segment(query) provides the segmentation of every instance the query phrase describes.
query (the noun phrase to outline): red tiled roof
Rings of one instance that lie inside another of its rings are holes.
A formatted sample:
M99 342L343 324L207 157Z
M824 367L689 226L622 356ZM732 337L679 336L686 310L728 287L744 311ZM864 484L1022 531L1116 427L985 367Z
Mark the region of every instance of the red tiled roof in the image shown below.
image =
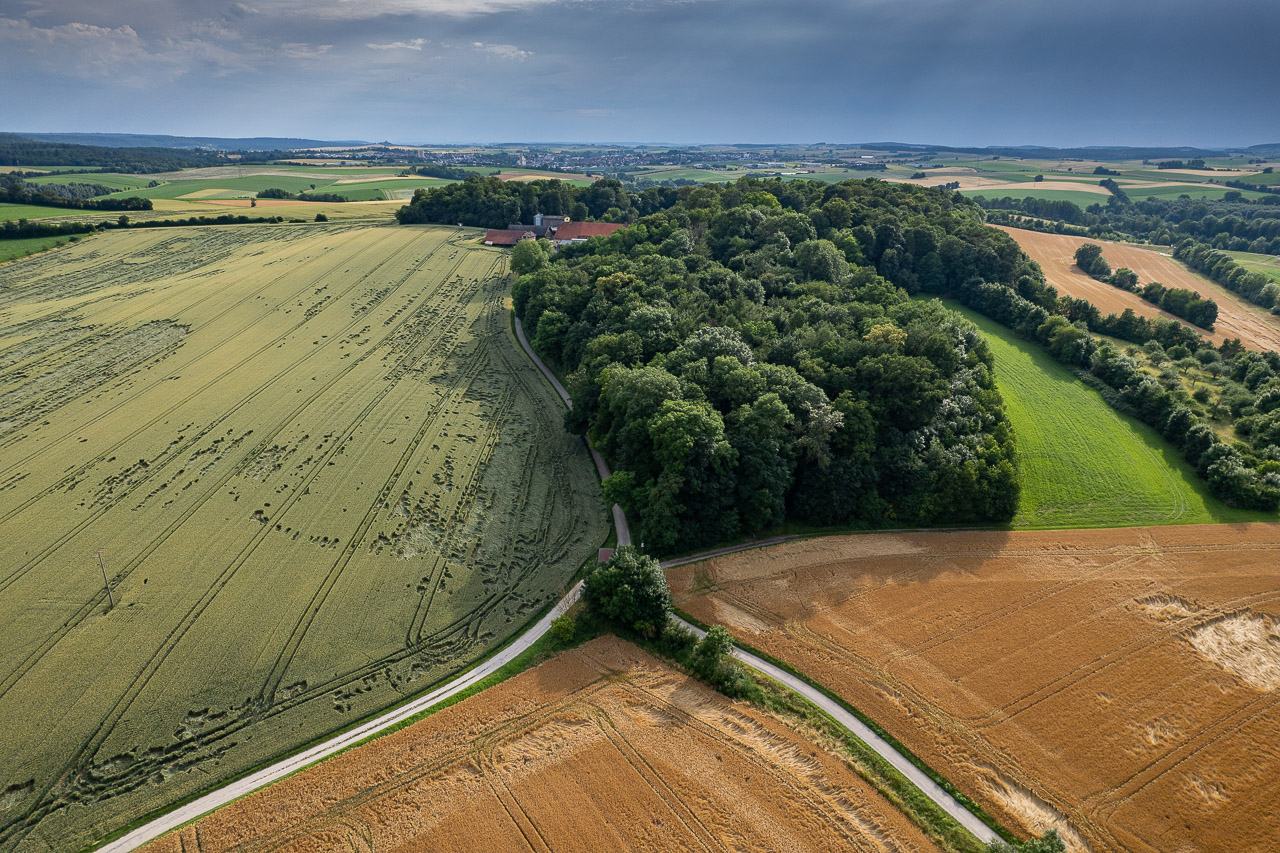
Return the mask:
M499 229L488 230L482 242L488 245L501 246L514 246L523 239L533 238L534 235L530 232L521 230Z
M554 236L556 241L587 238L597 236L608 236L625 226L621 224L597 222L568 222L557 229Z

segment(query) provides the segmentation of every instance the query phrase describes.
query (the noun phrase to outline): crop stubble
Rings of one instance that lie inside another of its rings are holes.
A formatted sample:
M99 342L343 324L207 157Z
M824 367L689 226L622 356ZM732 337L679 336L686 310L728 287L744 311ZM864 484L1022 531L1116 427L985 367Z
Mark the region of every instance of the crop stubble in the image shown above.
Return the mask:
M857 706L1000 819L1036 832L1057 824L1073 849L1104 851L1275 850L1280 837L1280 775L1280 539L1280 524L1255 524L1042 532L963 532L839 537L788 544L672 569L668 574L679 606L704 621L724 624L746 641L809 675Z
M114 234L6 269L0 297L0 573L0 623L6 626L0 657L0 849L77 848L127 821L371 712L481 656L548 602L605 535L606 514L585 452L561 430L559 408L515 350L506 325L504 255L472 245L461 231L420 228L355 228L338 225L207 228ZM102 547L117 603L109 613L94 552Z
M602 637L409 727L344 754L232 804L145 848L150 853L196 849L203 851L428 850L790 850L937 851L936 847L844 763L776 719L742 706L673 671L630 644Z
M1104 242L1066 235L1047 234L1023 229L995 226L1009 234L1028 256L1040 264L1048 283L1064 294L1089 301L1105 313L1120 313L1131 307L1137 315L1182 321L1138 296L1087 276L1075 266L1074 255L1079 246L1089 242L1101 245L1103 256L1114 270L1125 266L1138 274L1140 286L1156 281L1166 286L1191 290L1218 303L1219 313L1213 334L1192 326L1218 344L1228 338L1239 338L1247 348L1280 351L1280 319L1221 286L1195 273L1176 260L1157 251L1119 243Z

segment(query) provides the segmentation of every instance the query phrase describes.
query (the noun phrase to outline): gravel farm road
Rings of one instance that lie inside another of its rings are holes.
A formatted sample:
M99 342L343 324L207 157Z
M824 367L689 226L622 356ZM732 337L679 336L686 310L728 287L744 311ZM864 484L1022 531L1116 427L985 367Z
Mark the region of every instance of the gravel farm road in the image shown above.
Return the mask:
M224 805L324 759L460 693L501 668L531 646L550 629L551 621L568 610L581 597L582 581L577 582L552 609L512 643L462 675L396 709L305 750L237 780L162 815L99 848L99 853L127 853ZM984 844L997 839L997 835L937 784L849 712L804 681L737 647L731 653L741 662L805 697L865 742ZM552 385L567 407L572 404L568 393L531 348L517 317L514 331L523 350ZM774 544L793 537L782 537L717 549L664 562L664 568L737 551ZM623 511L616 503L612 508L618 545L631 544L629 528ZM610 475L606 462L595 450L590 450L602 480ZM704 633L695 627L679 620L698 634Z

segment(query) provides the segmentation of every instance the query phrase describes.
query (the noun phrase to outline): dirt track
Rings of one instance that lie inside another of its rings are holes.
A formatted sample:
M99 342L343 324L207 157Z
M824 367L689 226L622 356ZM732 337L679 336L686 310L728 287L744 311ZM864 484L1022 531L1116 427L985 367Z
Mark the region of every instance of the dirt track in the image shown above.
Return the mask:
M1127 267L1137 274L1142 285L1156 280L1166 286L1189 289L1214 300L1219 305L1219 317L1211 338L1216 344L1227 338L1239 338L1248 348L1280 350L1280 319L1211 281L1195 273L1171 257L1156 251L1124 244L996 226L1009 234L1029 256L1040 264L1048 282L1064 294L1090 301L1104 313L1119 313L1129 307L1142 316L1178 319L1133 294L1092 279L1074 265L1074 255L1077 248L1088 241L1101 245L1104 257L1113 269Z
M675 568L668 573L680 607L703 621L725 624L739 637L830 687L865 712L999 818L1037 831L1058 824L1076 851L1275 850L1280 842L1280 779L1274 771L1280 757L1280 524L1012 533L992 532L855 536L796 542Z
M293 850L799 850L934 851L938 849L844 764L777 721L737 704L670 670L636 648L611 637L598 639L401 731L344 754L239 801L146 848L150 851Z

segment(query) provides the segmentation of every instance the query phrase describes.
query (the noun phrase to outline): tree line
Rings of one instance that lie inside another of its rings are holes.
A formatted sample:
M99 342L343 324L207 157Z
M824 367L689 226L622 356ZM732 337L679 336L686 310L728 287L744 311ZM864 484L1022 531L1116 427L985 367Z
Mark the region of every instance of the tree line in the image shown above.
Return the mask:
M0 133L0 166L22 166L59 165L90 167L105 171L125 173L151 173L225 164L226 160L222 155L207 151L140 147L118 148L33 140L14 134Z
M1262 273L1248 270L1226 254L1207 245L1188 238L1180 242L1174 251L1174 257L1207 276L1222 286L1275 313L1280 314L1280 285Z
M1052 202L1029 198L974 199L977 203L989 211L1006 214L1019 213L1053 221L1055 225L1035 229L1106 239L1133 240L1159 245L1172 246L1189 237L1216 249L1280 255L1280 195L1248 200L1229 192L1222 200L1194 200L1188 197L1173 199L1150 198L1126 203L1110 198L1107 205L1093 204L1083 209L1069 201ZM1020 227L1029 227L1026 223L1012 222ZM996 215L990 221L1001 221Z
M1079 247L1075 254L1076 265L1087 274L1100 281L1138 295L1145 300L1166 311L1211 332L1218 315L1218 306L1214 300L1201 298L1197 292L1181 288L1166 287L1156 281L1140 287L1137 274L1126 268L1121 268L1112 273L1110 266L1103 256L1101 247L1095 244L1087 243Z
M1014 287L976 277L948 281L951 294L970 307L1014 330L1021 336L1040 345L1057 360L1076 369L1078 375L1100 390L1109 404L1155 428L1184 455L1215 496L1230 506L1273 511L1280 507L1280 446L1271 445L1266 425L1249 444L1224 442L1196 411L1200 408L1180 387L1168 387L1141 370L1133 358L1091 336L1088 322L1067 317L1070 305L1083 305L1096 317L1098 309L1083 300L1058 300L1053 288L1045 286L1028 273L1029 282L1020 278ZM1268 394L1280 386L1280 355L1270 352L1263 354L1243 350L1238 341L1227 341L1215 356L1232 358L1230 367L1258 397L1247 407L1249 414L1270 414ZM1152 321L1147 328L1182 329L1179 345L1194 356L1215 350L1211 342L1173 321ZM1122 316L1134 322L1131 309ZM993 232L1011 241L1004 232Z
M430 223L462 224L471 227L502 228L514 223L531 224L536 214L567 215L574 221L600 220L612 222L627 222L672 206L677 200L676 189L667 187L654 187L639 191L626 188L618 180L602 179L586 187L577 187L556 179L529 181L502 181L499 177L470 174L464 181L439 187L417 189L410 203L399 210L396 215L401 224Z
M52 223L39 220L15 220L0 222L0 240L80 235L115 229L168 227L186 227L207 225L262 224L282 223L286 221L283 216L253 217L244 215L225 214L217 216L200 216L172 219L130 220L127 215L120 216L117 220L94 223L80 222L58 222ZM328 221L320 218L320 214L315 221ZM299 218L290 222L303 222Z
M152 200L133 196L122 198L97 198L115 192L112 188L101 185L77 183L37 185L3 174L0 178L0 201L15 204L56 207L83 210L128 211L152 210Z

